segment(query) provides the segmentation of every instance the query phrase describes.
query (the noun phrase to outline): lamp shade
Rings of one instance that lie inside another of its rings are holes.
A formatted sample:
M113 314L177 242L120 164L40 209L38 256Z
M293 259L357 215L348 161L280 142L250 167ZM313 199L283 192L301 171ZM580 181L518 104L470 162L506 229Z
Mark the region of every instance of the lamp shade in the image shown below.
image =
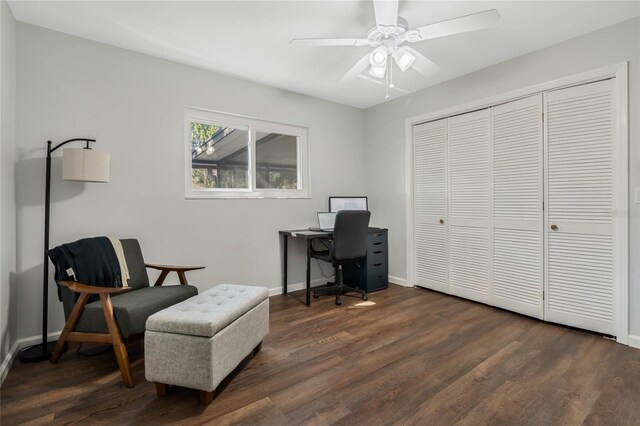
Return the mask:
M110 172L110 153L93 149L77 148L65 148L63 151L63 172L62 174L63 180L90 182L109 182Z

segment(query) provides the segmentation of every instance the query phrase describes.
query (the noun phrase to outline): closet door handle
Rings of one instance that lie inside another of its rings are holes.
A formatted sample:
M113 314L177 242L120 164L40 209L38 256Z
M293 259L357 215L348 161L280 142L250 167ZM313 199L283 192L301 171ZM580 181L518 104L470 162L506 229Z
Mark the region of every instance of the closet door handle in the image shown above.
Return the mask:
M551 224L551 229L555 231L559 230L558 229L558 226L554 224L552 226Z
M442 219L440 219L439 222L440 224L444 224L444 220Z

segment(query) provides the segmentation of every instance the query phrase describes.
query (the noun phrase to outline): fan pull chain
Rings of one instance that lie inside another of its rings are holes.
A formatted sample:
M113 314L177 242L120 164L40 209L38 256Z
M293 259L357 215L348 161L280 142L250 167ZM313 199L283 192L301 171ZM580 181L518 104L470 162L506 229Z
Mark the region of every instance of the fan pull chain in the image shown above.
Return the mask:
M394 88L393 77L393 61L389 60L390 73L390 77L389 88Z
M385 100L388 100L389 98L389 88L390 86L389 79L392 68L390 61L387 61L389 65L390 71L390 72L385 73L385 96Z

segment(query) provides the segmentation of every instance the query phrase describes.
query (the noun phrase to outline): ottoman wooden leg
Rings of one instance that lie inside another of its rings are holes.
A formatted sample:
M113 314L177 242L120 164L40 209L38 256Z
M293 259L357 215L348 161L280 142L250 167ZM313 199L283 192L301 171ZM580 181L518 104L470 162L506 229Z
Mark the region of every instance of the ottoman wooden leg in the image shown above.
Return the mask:
M204 391L201 390L199 396L200 394L200 402L205 405L210 405L214 398L214 392L210 392Z
M256 353L260 352L262 344L262 340L253 350L254 354L258 354Z
M155 385L158 397L163 397L167 395L167 390L168 386L166 384L162 383L155 382Z

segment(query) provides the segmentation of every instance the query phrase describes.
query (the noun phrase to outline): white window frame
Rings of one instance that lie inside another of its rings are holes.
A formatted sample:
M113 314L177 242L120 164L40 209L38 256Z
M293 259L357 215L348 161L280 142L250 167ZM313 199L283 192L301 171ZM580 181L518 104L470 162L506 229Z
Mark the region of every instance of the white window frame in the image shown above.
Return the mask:
M185 107L184 121L185 125L184 141L185 153L185 198L190 199L250 198L310 198L309 193L308 128L304 127L278 123L237 115L191 107ZM216 188L192 189L192 161L191 122L229 127L248 131L248 188L244 189L236 188ZM297 189L269 189L256 187L256 132L275 133L297 137Z

